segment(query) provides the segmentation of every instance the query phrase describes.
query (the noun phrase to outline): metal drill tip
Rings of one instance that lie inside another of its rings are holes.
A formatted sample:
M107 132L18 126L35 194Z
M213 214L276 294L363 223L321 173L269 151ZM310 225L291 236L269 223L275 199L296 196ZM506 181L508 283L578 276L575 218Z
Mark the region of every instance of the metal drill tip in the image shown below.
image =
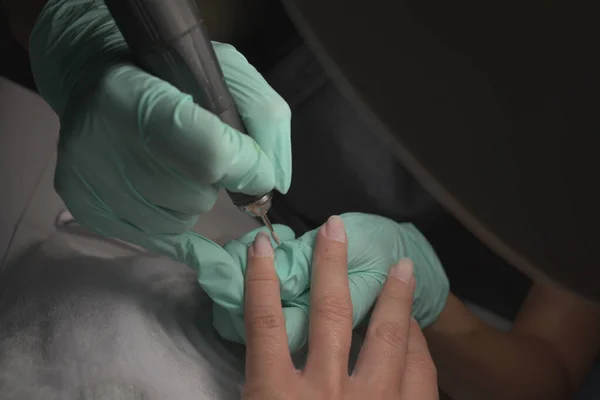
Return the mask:
M278 236L274 230L272 225L270 221L266 215L262 215L261 218L265 226L266 226L270 233L273 239L278 246L281 244L280 240Z
M279 247L281 244L280 240L277 234L274 230L271 230L271 235L273 239Z

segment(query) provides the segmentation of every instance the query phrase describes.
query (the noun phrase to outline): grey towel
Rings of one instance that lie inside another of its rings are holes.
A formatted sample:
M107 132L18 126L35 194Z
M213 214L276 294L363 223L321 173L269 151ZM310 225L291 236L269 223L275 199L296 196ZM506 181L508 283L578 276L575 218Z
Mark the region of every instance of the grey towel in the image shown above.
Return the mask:
M213 331L210 301L197 284L194 272L170 260L131 250L102 240L60 233L20 258L0 275L0 398L6 400L100 399L121 400L137 399L160 400L235 399L239 398L244 364Z

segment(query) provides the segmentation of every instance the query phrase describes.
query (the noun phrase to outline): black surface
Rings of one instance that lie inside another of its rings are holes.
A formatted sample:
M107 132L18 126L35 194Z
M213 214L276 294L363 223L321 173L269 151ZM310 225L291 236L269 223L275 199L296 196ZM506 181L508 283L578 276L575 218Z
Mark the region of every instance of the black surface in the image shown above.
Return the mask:
M37 91L35 85L29 63L29 58L27 52L14 39L10 34L7 25L4 21L4 16L0 14L0 54L3 54L0 58L0 75L6 78L32 90Z
M357 103L380 135L427 188L468 227L497 252L525 271L542 270L547 276L581 294L600 300L600 271L597 260L600 193L597 189L599 165L596 153L599 131L600 55L596 48L600 30L593 3L495 1L491 2L430 0L426 1L286 0L297 23L344 92Z
M330 215L348 212L362 212L382 215L400 222L412 222L421 230L433 245L450 279L452 291L462 298L480 305L510 319L514 318L531 285L530 280L491 251L437 204L395 157L393 151L383 143L363 119L355 106L342 96L324 72L315 57L304 45L300 44L273 66L264 71L267 80L288 102L292 110L292 158L294 175L291 190L285 195L275 194L271 215L272 222L288 224L299 235L324 223Z

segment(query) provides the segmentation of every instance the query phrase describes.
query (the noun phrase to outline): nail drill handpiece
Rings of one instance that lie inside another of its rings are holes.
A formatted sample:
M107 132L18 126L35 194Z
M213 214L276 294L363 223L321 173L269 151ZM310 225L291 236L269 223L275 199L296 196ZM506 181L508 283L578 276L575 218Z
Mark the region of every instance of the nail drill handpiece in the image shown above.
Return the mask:
M105 0L105 3L124 37L137 64L148 72L170 83L183 92L190 94L196 103L217 115L224 122L243 133L247 133L225 81L213 48L202 21L200 13L194 0ZM268 211L271 205L272 193L254 196L238 193L228 192L233 203L241 210L250 215L261 219L270 232L275 242L279 245L279 240L267 216Z

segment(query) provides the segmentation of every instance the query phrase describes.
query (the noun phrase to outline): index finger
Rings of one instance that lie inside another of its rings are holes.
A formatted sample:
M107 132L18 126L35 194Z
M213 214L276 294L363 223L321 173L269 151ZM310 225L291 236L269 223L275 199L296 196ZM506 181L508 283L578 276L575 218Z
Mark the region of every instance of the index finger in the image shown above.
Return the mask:
M294 370L288 346L284 315L281 304L279 282L275 271L273 251L269 237L263 232L259 232L253 245L248 248L248 265L246 270L245 285L244 319L246 336L246 380L272 380L283 372Z

